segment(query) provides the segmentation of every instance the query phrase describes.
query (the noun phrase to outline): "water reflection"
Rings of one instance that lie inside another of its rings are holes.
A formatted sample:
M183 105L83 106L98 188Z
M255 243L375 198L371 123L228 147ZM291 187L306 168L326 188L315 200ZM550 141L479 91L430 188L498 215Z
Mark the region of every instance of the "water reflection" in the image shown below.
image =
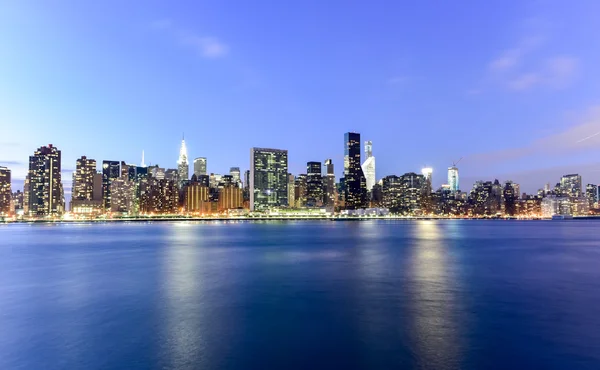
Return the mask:
M458 294L458 280L454 270L448 242L441 224L436 221L421 221L416 224L414 236L416 241L413 245L411 264L413 268L412 303L411 311L415 349L420 365L427 368L460 368L461 357L464 350L461 335L464 323L460 321L461 303ZM452 231L458 233L457 229Z
M201 271L202 264L199 260L201 238L194 231L198 229L184 223L178 223L167 227L169 235L167 239L169 244L165 246L165 252L163 270L165 276L163 290L166 299L165 306L166 320L163 320L166 337L163 341L163 350L167 352L164 357L170 360L170 368L186 368L190 367L199 360L206 344L206 338L202 335L205 331L202 327L207 321L203 319L206 315L202 302L203 289Z

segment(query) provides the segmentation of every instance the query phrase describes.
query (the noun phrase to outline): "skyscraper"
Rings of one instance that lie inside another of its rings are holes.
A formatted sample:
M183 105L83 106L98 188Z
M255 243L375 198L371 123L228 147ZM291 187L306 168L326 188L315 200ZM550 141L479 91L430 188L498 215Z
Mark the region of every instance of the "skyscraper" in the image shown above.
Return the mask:
M335 175L334 171L334 167L333 163L331 159L325 160L326 176L324 182L324 188L325 196L324 194L325 201L325 205L329 207L333 207L335 205L336 197Z
M562 177L560 183L560 188L562 195L572 197L582 197L582 179L580 175L576 174L569 174Z
M111 210L111 185L113 180L119 178L121 172L120 169L120 162L118 161L103 160L102 169L102 192L103 206L106 211Z
M599 186L594 184L587 184L586 187L586 197L588 201L590 208L594 208L598 205L599 199Z
M365 153L366 157L365 161L362 165L362 170L366 179L366 190L371 191L376 182L376 175L375 158L372 154L372 141L365 141Z
M6 167L0 167L0 215L6 215L12 213L12 205L11 176L11 171Z
M94 191L94 176L96 173L96 160L87 158L86 156L83 156L76 160L76 168L73 174L72 196L72 200L92 200Z
M177 161L178 167L178 172L179 186L183 185L184 182L189 180L189 166L187 158L187 150L184 138L183 137L181 144L178 162Z
M425 186L426 186L426 190L431 191L432 189L432 177L433 169L428 167L424 168L421 171L426 183Z
M26 181L26 186L28 205L28 214L38 216L61 215L64 210L64 195L61 177L61 151L51 144L38 148L29 159L29 169Z
M290 208L294 208L295 206L295 177L292 173L288 174L288 204Z
M347 209L355 209L364 207L366 203L366 180L361 165L360 142L360 133L347 132L345 136L344 176L345 190L345 204Z
M322 206L323 202L323 182L320 162L307 162L307 198L306 202L308 207L318 207Z
M457 167L453 166L448 168L448 183L450 190L452 193L456 193L459 189L459 171Z
M287 150L272 149L264 148L252 148L250 162L250 211L265 210L271 207L284 207L288 205L287 190L288 180L287 176L288 172L288 154Z
M238 167L231 167L230 170L230 175L231 175L233 179L233 183L237 186L241 188L242 187L241 180L241 175L240 168Z
M199 158L194 159L194 174L198 177L201 175L206 175L207 173L207 158L203 157L199 157Z

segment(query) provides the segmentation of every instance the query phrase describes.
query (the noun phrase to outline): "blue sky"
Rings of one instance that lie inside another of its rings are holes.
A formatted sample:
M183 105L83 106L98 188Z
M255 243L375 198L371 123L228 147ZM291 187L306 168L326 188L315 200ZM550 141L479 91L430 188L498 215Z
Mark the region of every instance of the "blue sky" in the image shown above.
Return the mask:
M547 182L556 183L562 173L581 172L585 182L600 183L600 105L600 1L423 1L411 3L394 1L138 1L47 1L0 1L0 164L12 168L16 183L25 176L27 158L39 146L52 143L62 149L65 186L70 187L70 174L79 156L139 163L144 149L147 163L175 168L181 136L184 131L190 157L208 156L208 171L222 174L235 165L247 170L251 146L288 149L292 173L305 172L305 162L333 158L339 176L343 166L343 132L360 131L363 140L372 140L377 163L377 177L420 170L424 165L433 166L435 186L445 182L447 166L460 157L461 189L468 190L475 179L512 179L531 192Z

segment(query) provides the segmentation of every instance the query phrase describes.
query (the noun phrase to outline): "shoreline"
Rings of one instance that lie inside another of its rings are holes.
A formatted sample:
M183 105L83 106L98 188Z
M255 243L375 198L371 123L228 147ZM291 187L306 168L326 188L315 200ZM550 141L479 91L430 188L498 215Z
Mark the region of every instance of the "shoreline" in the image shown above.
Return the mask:
M449 218L439 217L312 217L308 216L304 217L280 217L275 216L271 217L162 217L124 218L102 219L62 219L58 220L44 219L14 220L0 220L0 224L26 224L49 223L115 223L132 222L136 223L151 222L201 222L224 221L244 221L248 222L265 221L366 221L420 221L427 220L431 221L446 220L466 220L475 221L479 220L496 221L553 221L549 218L476 218L464 217ZM578 216L566 221L575 220L600 220L600 216Z

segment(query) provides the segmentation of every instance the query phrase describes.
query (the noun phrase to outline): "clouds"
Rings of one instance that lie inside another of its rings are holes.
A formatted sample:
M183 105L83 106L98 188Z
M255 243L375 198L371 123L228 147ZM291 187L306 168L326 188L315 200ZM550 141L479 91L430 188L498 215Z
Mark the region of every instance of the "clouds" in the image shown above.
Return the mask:
M172 36L177 43L195 51L200 57L208 59L215 59L224 57L228 55L230 50L229 46L218 38L213 36L201 35L177 27L171 19L160 19L151 23L151 28L164 32Z
M580 63L576 56L555 52L547 37L544 36L543 27L527 29L528 35L521 38L515 45L500 52L487 63L485 82L512 91L527 91L535 89L563 89L569 87L575 80L578 75Z
M526 146L481 153L470 156L470 161L483 163L487 165L500 162L515 161L530 156L539 155L543 155L547 157L556 156L562 156L566 153L572 155L578 152L592 150L600 148L600 105L591 107L582 115L578 122L568 126L560 132L536 139Z

